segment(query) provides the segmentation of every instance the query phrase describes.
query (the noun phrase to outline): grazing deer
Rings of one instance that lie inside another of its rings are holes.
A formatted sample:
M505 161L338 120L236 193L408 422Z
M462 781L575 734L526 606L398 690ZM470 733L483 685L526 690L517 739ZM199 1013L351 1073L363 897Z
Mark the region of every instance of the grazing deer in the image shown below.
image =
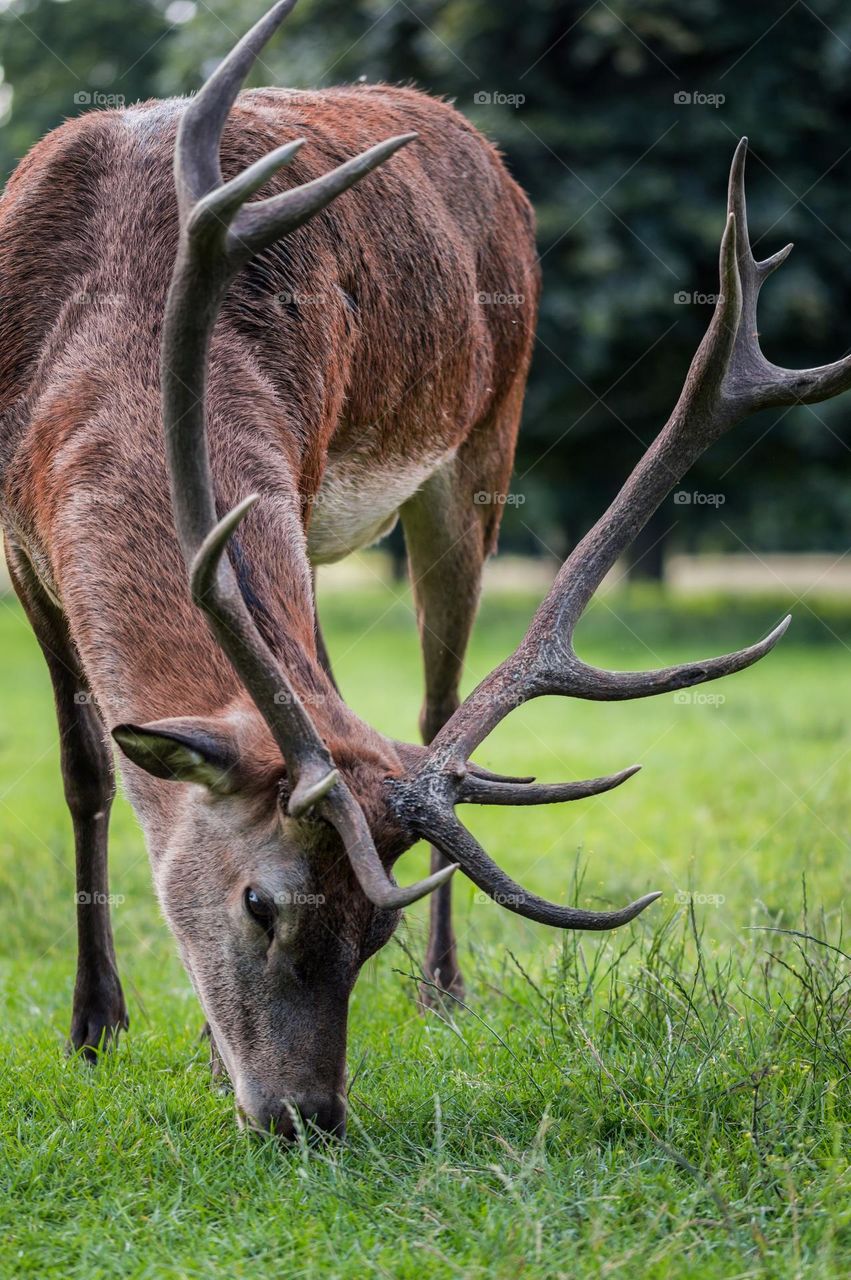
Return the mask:
M604 516L570 555L519 647L459 706L459 676L486 554L493 548L501 504L477 505L474 494L506 492L533 336L538 280L531 211L492 147L449 107L412 90L375 86L317 92L238 91L255 57L294 3L282 0L243 39L195 97L73 119L50 135L20 164L0 204L0 491L10 573L51 670L59 719L63 776L76 839L79 951L71 1041L89 1057L127 1025L107 909L107 825L114 784L107 729L124 754L124 784L145 832L158 895L203 1008L244 1124L291 1136L301 1117L328 1132L344 1131L347 1005L361 965L390 938L405 905L433 892L427 975L447 991L460 989L447 882L457 867L510 911L559 928L609 930L632 919L659 895L650 893L620 911L592 912L546 902L513 883L455 817L457 804L539 804L587 797L620 784L633 772L556 786L488 773L469 757L517 704L550 693L608 701L671 691L743 669L770 651L787 625L741 653L646 674L599 671L575 656L573 629L598 585L690 464L734 423L762 407L824 400L851 385L851 360L797 373L769 364L756 342L756 298L762 282L787 254L756 263L748 245L743 188L744 142L733 160L721 261L721 297L672 417ZM311 569L377 539L400 514L408 544L425 663L424 747L396 743L363 724L337 693L317 627ZM433 844L432 874L406 889L392 879L393 864L421 837ZM515 307L479 306L482 292L516 295Z

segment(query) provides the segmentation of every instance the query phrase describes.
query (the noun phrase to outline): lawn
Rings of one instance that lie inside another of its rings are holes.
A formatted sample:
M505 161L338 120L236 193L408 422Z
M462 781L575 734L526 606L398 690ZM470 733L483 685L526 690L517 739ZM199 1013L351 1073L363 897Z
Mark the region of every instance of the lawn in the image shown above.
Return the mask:
M479 754L483 764L550 780L598 775L638 762L645 770L615 793L559 809L464 811L475 833L517 879L559 900L601 906L659 888L665 897L633 924L611 936L563 935L525 923L485 900L462 878L455 888L470 1007L423 1018L414 1003L426 914L421 904L362 976L354 1001L350 1041L351 1111L347 1145L285 1149L237 1132L231 1098L211 1090L200 1013L156 907L141 839L127 805L117 805L112 830L115 939L132 1025L119 1051L93 1071L63 1056L74 977L74 890L70 825L63 808L49 682L19 609L0 600L3 683L0 704L0 976L2 980L0 1276L375 1277L788 1277L845 1276L851 1271L849 958L843 952L841 907L851 884L849 797L851 793L851 609L802 601L782 646L759 667L691 695L609 706L547 700L516 712ZM621 667L655 665L741 646L763 634L791 601L703 599L673 602L642 593L605 597L582 626L579 646L595 661ZM339 681L356 708L397 736L414 734L420 686L413 618L404 590L329 593L323 615ZM520 639L532 601L498 594L484 605L469 666L471 684ZM424 871L421 849L397 868L404 883Z

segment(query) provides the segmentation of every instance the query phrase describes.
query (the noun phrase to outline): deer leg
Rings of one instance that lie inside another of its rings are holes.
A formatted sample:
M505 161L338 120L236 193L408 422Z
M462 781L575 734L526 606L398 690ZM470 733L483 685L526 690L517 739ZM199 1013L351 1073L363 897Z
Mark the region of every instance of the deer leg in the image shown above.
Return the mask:
M128 1025L128 1016L116 964L110 918L107 862L109 817L115 786L111 754L106 744L106 730L89 691L61 612L47 595L24 555L7 541L7 557L11 579L45 657L53 686L60 739L61 766L66 800L71 816L75 840L78 955L70 1039L71 1047L92 1062Z
M314 603L314 631L317 656L319 663L338 695L340 691L334 675L330 659L321 628L316 597L316 572L314 568L312 576Z
M420 717L421 736L427 745L459 706L459 688L465 653L477 607L486 545L483 528L463 462L456 459L428 480L401 512L406 541L424 665L425 697ZM461 997L464 991L453 926L450 882L438 888L430 897L430 926L424 969L426 979L435 986L421 986L421 1002L430 1008L440 1001L442 991ZM433 872L447 865L442 853L431 847L431 868Z

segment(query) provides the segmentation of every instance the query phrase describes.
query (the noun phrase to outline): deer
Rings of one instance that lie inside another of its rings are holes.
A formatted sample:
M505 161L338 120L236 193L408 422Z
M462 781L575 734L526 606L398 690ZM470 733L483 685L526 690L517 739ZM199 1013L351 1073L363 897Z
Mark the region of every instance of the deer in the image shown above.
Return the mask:
M550 783L490 772L471 758L506 716L535 697L630 700L682 689L747 669L775 647L789 621L741 652L648 672L605 671L575 652L574 629L601 582L692 463L724 433L758 409L826 400L851 386L851 357L799 372L769 363L757 340L758 291L791 248L757 262L746 227L744 139L732 159L717 305L670 418L602 517L568 555L518 647L462 701L459 684L485 560L493 550L512 465L534 335L539 278L532 210L495 149L451 106L414 89L367 84L319 91L241 90L250 68L295 1L279 0L233 49L194 97L86 113L47 135L18 166L0 202L0 488L7 560L14 587L45 657L55 694L63 781L75 838L78 952L69 1047L93 1061L129 1026L110 924L107 836L117 746L123 784L145 836L157 896L208 1024L214 1065L232 1084L239 1125L290 1140L302 1129L340 1137L345 1133L347 1016L351 992L364 962L390 940L407 905L431 895L425 974L434 1000L463 991L449 894L457 870L510 912L557 929L602 931L626 925L661 895L650 891L622 909L596 911L545 900L515 883L460 821L457 806L558 804L597 795L625 783L636 767L593 780ZM403 743L373 729L349 708L336 684L316 614L314 570L378 539L399 517L404 528L423 656L422 744ZM398 860L421 839L432 847L429 875L404 887L393 876ZM511 295L515 306L482 306L482 294Z

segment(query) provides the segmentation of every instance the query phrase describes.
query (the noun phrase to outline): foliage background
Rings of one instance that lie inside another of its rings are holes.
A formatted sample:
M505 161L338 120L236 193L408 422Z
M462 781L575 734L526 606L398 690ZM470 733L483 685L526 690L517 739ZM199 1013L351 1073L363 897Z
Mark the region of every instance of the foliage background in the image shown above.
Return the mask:
M749 189L753 238L766 253L793 239L801 246L766 292L762 313L764 345L774 360L794 365L837 359L851 342L851 230L848 214L851 9L840 0L794 0L788 7L765 0L559 0L307 0L303 0L265 56L254 82L317 87L359 78L408 82L455 99L459 108L504 149L509 165L536 203L544 281L542 318L514 486L526 500L507 514L504 544L522 550L563 552L590 524L667 415L711 310L705 302L675 302L677 294L713 294L727 167L738 136L750 137ZM6 175L31 144L58 121L92 105L74 97L116 93L126 100L191 91L267 4L263 0L0 0L0 111L0 174ZM695 470L690 486L723 497L723 506L666 504L636 551L637 572L657 573L665 549L847 550L851 525L848 406L844 402L764 415L741 427Z

